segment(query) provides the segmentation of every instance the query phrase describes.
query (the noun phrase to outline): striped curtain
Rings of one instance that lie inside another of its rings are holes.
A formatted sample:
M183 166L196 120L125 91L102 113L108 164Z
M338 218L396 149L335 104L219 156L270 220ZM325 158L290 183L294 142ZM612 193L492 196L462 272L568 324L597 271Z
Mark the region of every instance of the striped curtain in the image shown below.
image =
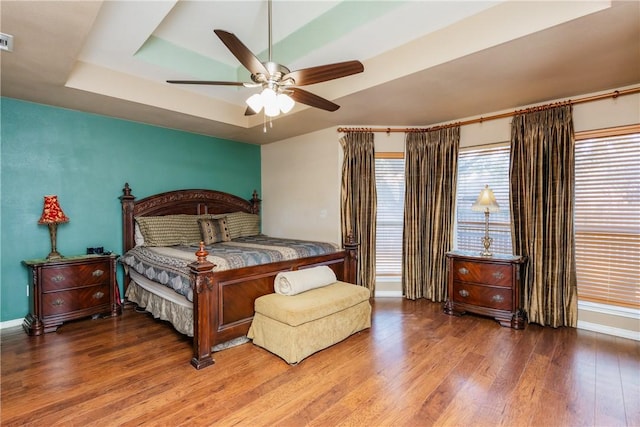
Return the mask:
M405 169L405 191L402 280L404 296L409 299L425 298L435 302L440 302L446 300L446 261L445 254L453 248L453 232L455 211L457 167L460 133L460 126L425 132L410 132L406 134Z
M377 200L375 180L375 161L374 136L373 132L348 132L340 140L344 153L342 172L341 201L341 221L343 241L346 241L350 233L359 245L358 257L357 284L368 288L373 296L375 291L375 275L376 271L375 258Z
M571 106L566 105L517 115L512 120L510 182L513 247L514 253L529 257L524 276L523 308L528 312L529 321L545 326L577 326L577 288L575 263L574 206L574 188L575 148Z

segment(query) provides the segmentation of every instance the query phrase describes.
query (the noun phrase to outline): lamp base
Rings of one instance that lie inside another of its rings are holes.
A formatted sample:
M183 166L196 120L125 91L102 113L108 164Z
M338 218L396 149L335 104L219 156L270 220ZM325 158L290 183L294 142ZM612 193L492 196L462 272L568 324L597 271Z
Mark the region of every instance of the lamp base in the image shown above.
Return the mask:
M487 250L480 252L480 256L487 257L491 257L493 254L489 251L485 251Z
M491 257L493 254L489 251L493 239L488 236L488 234L486 234L484 238L483 236L482 242L483 241L484 250L480 252L480 255L484 257Z
M48 260L56 260L64 258L59 252L55 251L54 251L50 253L49 254L46 258Z
M48 225L50 236L51 247L51 251L46 258L48 260L58 260L64 257L58 252L56 248L57 228L58 224L54 223L49 223Z

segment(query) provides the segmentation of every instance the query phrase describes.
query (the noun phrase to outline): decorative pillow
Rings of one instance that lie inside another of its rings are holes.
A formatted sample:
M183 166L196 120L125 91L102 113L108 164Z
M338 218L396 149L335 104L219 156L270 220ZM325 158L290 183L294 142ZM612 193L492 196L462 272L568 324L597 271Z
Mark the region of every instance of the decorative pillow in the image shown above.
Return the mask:
M135 218L143 237L145 246L167 246L197 244L201 241L201 234L198 219L208 219L214 215L190 215L182 214L180 215L152 216L140 217Z
M199 219L198 222L200 227L202 240L206 245L208 245L219 242L231 241L225 218L220 218L218 219Z
M229 232L230 238L233 239L240 237L254 236L260 234L260 219L259 215L242 212L234 212L226 215L226 221Z
M137 221L135 222L134 231L134 237L135 245L138 246L144 246L144 237L140 231L140 227Z

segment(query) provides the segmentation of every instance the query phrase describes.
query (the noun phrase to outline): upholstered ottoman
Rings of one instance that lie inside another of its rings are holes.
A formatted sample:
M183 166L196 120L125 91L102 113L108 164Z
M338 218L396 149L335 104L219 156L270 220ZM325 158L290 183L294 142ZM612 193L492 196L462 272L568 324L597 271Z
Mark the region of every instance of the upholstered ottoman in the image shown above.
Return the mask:
M257 345L279 356L290 364L295 364L312 354L343 340L353 334L371 326L371 318L370 291L363 287L338 281L329 285L313 289L294 295L269 294L257 298L255 302L255 314L247 336Z

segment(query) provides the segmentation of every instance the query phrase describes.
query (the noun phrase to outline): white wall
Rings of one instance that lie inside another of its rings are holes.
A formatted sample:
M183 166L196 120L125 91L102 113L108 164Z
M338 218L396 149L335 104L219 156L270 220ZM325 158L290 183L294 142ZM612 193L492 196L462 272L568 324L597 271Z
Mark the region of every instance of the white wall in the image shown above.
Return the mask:
M262 146L262 163L263 231L269 235L329 241L336 243L340 242L340 198L342 151L339 141L340 135L334 127L302 136ZM636 94L573 105L574 128L576 132L640 123L640 94ZM509 141L511 118L503 118L461 127L460 148ZM619 319L607 325L602 310L593 310L582 305L579 310L579 320L586 330L601 328L602 332L614 332L619 335L640 339L640 322L637 314L624 312L625 321L621 324ZM404 133L375 133L376 151L404 151ZM400 292L398 283L391 286L384 284L379 290ZM508 111L483 113L485 117ZM347 126L364 127L368 124L353 124ZM596 94L584 94L573 99L589 96ZM464 121L472 118L459 118ZM552 102L563 100L548 100Z
M336 130L332 128L262 146L262 229L264 233L273 236L325 241L340 244L341 237L340 226L341 148L338 141Z

